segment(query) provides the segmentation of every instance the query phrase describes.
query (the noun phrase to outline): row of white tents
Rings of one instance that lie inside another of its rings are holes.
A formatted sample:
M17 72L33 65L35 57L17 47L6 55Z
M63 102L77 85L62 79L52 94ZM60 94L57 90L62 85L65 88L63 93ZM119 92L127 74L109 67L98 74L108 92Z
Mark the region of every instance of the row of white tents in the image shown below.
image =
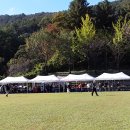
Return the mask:
M79 75L69 74L68 76L64 77L59 77L61 78L54 76L56 75L42 76L39 75L34 78L30 80L22 76L18 77L7 77L4 79L0 80L0 84L18 83L39 83L54 82L75 82L92 81L96 80L99 81L114 80L130 80L130 76L127 75L122 72L118 72L120 73L104 73L100 75L97 77L93 77L87 74L83 74Z

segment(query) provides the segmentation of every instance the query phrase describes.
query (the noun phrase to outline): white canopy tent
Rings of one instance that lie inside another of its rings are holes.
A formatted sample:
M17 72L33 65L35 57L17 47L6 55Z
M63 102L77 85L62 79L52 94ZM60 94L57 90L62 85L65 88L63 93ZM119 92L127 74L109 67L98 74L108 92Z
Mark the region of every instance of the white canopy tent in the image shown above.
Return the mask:
M29 79L26 78L22 76L18 77L13 77L13 79L12 83L28 83Z
M0 84L6 84L10 83L13 79L13 77L7 77L5 78L1 80L0 79Z
M49 82L59 82L60 81L55 75L43 76L37 75L39 76L37 76L29 81L31 83L36 83Z
M18 77L7 77L2 80L0 80L0 84L4 84L15 83L27 83L29 80L22 76Z
M83 81L93 81L94 79L95 78L87 74L83 74L79 75L69 74L69 75L61 79L61 81L67 82L71 82L76 81L74 82Z
M65 77L67 76L58 76L56 77L60 80Z
M130 76L127 75L122 72L118 73L117 72L115 80L130 80Z
M83 81L93 81L95 78L94 77L89 75L90 74L85 73L87 74L84 74L80 75L80 77L82 80Z
M103 80L101 81L106 80L130 80L130 76L127 75L122 72L118 72L120 73L112 73L114 74L108 73L104 73L95 78L95 80L101 80L99 81Z

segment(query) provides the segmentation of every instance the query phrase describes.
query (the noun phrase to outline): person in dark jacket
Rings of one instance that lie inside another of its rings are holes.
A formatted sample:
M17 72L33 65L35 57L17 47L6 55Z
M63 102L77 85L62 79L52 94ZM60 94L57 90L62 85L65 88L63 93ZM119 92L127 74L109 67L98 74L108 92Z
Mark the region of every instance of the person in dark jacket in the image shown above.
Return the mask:
M96 84L95 80L92 84L92 93L91 93L93 97L93 93L95 92L96 96L99 96L97 92Z
M5 87L5 90L6 96L7 98L10 90L10 88L8 84L6 85L5 85L4 89Z

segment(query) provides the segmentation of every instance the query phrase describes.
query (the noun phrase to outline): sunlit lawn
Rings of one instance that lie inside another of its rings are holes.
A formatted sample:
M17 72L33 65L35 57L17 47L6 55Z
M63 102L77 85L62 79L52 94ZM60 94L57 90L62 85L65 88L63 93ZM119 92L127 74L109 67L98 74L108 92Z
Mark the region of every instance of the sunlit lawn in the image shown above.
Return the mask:
M92 97L90 93L72 93L68 94L66 93L40 94L10 94L9 97L5 97L5 95L0 95L0 130L130 130L130 92L103 92L98 94L101 96L94 96Z

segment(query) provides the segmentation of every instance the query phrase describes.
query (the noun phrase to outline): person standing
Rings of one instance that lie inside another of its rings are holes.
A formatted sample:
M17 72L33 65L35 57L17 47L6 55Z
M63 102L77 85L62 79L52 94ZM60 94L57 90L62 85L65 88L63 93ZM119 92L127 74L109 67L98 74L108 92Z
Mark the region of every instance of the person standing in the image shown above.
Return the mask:
M96 84L95 80L92 84L92 93L91 93L93 97L94 91L97 97L98 96L99 96L97 92Z
M67 86L67 93L70 93L71 91L71 87L69 83Z

